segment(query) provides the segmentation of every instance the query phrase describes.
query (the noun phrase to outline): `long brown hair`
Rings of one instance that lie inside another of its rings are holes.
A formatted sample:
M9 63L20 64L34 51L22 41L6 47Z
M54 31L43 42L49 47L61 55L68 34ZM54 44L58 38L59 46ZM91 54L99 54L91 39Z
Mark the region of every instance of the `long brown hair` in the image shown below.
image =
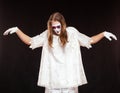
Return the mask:
M66 28L66 24L65 19L61 13L57 12L53 13L49 18L48 23L47 21L48 33L48 43L50 47L52 47L53 39L53 34L52 25L52 21L59 21L61 24L61 32L59 36L61 43L62 47L63 46L66 44L68 36L67 35Z

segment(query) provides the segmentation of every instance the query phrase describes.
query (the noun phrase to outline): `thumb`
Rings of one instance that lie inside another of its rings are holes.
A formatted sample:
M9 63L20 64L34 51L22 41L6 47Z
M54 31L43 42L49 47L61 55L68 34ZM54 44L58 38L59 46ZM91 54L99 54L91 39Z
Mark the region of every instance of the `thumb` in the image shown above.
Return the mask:
M109 41L113 40L109 37L107 37Z

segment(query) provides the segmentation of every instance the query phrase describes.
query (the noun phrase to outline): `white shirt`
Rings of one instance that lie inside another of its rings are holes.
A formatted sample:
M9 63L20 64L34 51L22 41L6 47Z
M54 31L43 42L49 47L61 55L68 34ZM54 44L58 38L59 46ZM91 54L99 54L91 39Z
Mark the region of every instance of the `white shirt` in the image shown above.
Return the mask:
M31 43L30 48L34 49L40 47L42 47L42 51L41 58L40 68L38 80L38 86L41 86L49 88L63 88L76 87L87 83L87 81L84 70L82 61L81 54L80 46L87 47L87 48L91 48L92 47L90 44L91 38L79 32L76 28L72 27L67 27L66 29L68 37L68 41L65 46L64 48L60 46L60 43L59 36L53 35L53 45L52 43L53 48L50 48L48 44L47 30L42 33L39 35L35 36L31 38Z

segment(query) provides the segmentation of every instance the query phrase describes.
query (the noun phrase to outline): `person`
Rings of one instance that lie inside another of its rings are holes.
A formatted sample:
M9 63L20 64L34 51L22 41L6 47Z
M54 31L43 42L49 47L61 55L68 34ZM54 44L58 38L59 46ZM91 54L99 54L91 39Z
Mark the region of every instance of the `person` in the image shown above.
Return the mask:
M54 12L56 13L51 14L48 20L47 25L47 29L38 35L31 37L25 34L17 27L12 27L6 30L3 34L4 35L6 35L16 33L19 38L33 50L36 48L42 47L42 52L40 66L39 72L37 85L43 87L45 87L45 93L78 93L78 86L80 86L88 83L87 80L84 69L82 61L82 57L80 47L85 47L89 49L92 48L92 44L94 44L100 41L104 37L111 41L112 39L117 40L117 37L113 34L111 32L105 31L91 37L79 32L76 28L71 26L67 26L64 16L59 12Z

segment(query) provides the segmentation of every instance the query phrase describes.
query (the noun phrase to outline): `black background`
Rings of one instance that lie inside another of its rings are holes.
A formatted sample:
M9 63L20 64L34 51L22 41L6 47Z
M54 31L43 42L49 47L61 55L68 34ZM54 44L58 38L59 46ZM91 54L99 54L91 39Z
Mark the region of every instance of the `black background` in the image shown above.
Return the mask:
M9 35L7 36L3 36L3 32L7 29L11 27L17 26L25 33L30 36L34 36L43 32L46 28L48 19L51 14L52 13L57 11L62 13L66 20L68 26L73 26L77 28L80 32L90 36L97 34L106 30L112 32L117 36L118 40L109 41L105 38L101 40L101 41L94 45L92 49L81 48L82 52L84 68L88 80L88 84L79 87L79 92L82 93L120 93L119 87L120 85L120 56L119 58L120 52L120 39L119 41L120 35L120 2L114 0L110 1L110 0L106 1L98 0L94 1L90 0L86 1L87 0L71 0L73 1L67 0L45 0L41 1L31 0L15 0L0 0L0 93L44 93L44 88L37 86L37 82L40 63L41 52L41 48L39 48L32 50L26 45L20 41L16 34Z

